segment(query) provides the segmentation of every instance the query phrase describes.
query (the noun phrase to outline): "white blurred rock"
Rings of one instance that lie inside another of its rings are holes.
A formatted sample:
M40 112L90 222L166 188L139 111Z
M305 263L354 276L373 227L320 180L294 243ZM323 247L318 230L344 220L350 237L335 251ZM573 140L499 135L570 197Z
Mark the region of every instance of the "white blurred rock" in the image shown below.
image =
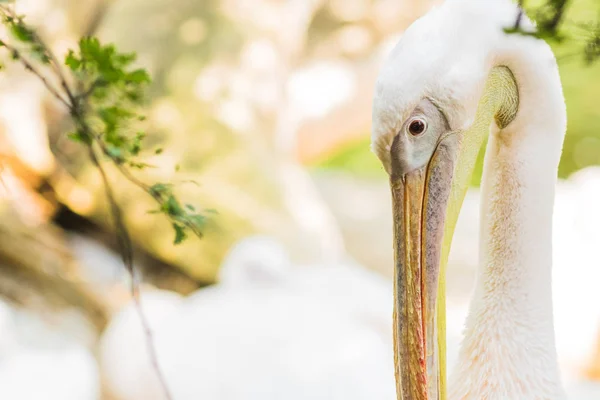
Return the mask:
M47 338L49 332L32 320L30 316L21 316L19 312L0 301L0 399L15 400L100 400L100 384L99 373L96 361L90 351L84 346L78 343L60 344L53 338ZM28 326L27 338L19 331ZM37 341L40 345L30 343Z
M55 350L37 350L31 349L23 350L0 361L0 398L14 400L100 400L100 383L95 359L87 349L77 346L73 346L67 349Z

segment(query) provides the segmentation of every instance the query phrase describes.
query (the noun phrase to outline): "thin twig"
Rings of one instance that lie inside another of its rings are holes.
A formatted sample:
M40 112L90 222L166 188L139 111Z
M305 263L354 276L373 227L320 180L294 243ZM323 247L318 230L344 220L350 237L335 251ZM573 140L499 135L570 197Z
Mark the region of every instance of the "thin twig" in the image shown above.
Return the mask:
M96 139L96 142L106 156L111 159L118 170L127 180L147 193L161 206L163 205L164 201L163 197L150 186L139 179L117 159L112 155L103 141L94 133L88 130L87 134ZM181 217L176 220L182 224L195 234L198 238L202 238L203 234L197 225L188 219ZM74 118L79 119L78 115L74 115Z
M46 54L49 58L52 68L56 74L60 81L61 85L67 94L70 100L73 101L74 98L73 93L69 86L65 76L62 70L61 65L55 55L36 32L32 31L33 36L35 41L36 41L46 50Z
M102 86L104 82L101 80L95 80L89 87L89 88L83 91L76 96L82 101L86 101L93 93L96 89Z
M35 75L44 85L50 93L66 107L70 108L69 102L61 96L56 88L54 88L43 74L33 66L33 64L29 61L14 47L3 41L2 40L2 45L10 51L13 57L17 60L23 65L25 69Z
M35 30L30 31L33 41L37 42L44 50L45 55L48 57L51 66L56 75L59 79L61 85L65 91L72 103L74 97L73 93L68 84L65 76L62 70L61 65L55 55L46 44L44 40L39 36ZM8 8L4 8L4 13L15 19L19 18L12 9Z
M94 34L98 29L102 23L106 16L109 10L112 0L102 0L98 1L92 17L84 31L82 36L90 36Z
M550 6L553 10L553 13L550 19L545 21L543 28L547 31L551 33L556 34L558 28L562 21L565 14L566 8L569 0L553 0L550 2Z
M118 244L123 262L130 274L131 284L130 288L134 305L144 332L146 342L149 355L150 361L155 371L164 395L167 400L173 400L164 375L159 364L158 357L155 346L154 338L149 321L144 313L137 283L135 277L135 271L133 261L133 251L131 238L127 228L123 221L121 209L116 200L112 191L109 179L92 146L89 146L89 152L90 158L99 171L102 179L106 197L111 209L111 213L117 234L118 238Z
M520 25L523 17L523 6L524 0L519 0L519 4L517 17L515 23L514 30L517 31L520 29Z

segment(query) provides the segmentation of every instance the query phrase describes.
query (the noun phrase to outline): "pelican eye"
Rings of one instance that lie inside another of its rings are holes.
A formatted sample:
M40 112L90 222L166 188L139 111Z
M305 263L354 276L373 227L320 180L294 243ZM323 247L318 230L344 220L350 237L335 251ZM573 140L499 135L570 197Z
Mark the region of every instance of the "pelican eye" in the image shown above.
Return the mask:
M416 136L420 135L426 131L427 129L427 124L425 120L418 118L416 118L409 123L408 127L408 131L411 135Z

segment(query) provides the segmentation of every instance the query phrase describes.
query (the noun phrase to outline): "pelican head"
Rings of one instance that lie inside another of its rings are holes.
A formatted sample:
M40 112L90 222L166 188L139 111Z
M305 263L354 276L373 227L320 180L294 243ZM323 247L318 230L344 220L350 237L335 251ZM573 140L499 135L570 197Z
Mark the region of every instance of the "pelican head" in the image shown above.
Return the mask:
M505 35L500 26L495 31L477 21L469 21L471 29L460 27L468 17L452 8L442 6L418 20L406 31L382 68L376 86L373 104L372 149L380 159L389 176L393 202L395 269L394 343L396 358L396 379L399 398L417 400L445 398L445 327L444 270L457 217L464 198L478 153L491 126L501 129L511 123L517 112L519 97L515 78L509 68L497 65L487 49Z

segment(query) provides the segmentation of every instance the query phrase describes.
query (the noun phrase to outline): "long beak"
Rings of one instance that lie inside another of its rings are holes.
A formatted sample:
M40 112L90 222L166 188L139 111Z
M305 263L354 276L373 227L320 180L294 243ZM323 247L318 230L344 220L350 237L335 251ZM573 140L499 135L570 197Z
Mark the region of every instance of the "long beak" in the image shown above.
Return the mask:
M399 400L446 400L445 355L445 268L456 223L473 170L477 155L493 121L503 130L516 116L519 104L519 89L512 72L506 67L500 66L491 70L480 100L473 124L465 131L450 132L442 136L430 160L424 167L409 171L398 148L400 144L396 139L392 145L390 180L392 192L394 220L395 276L394 338L397 391Z
M445 398L445 302L438 294L443 293L442 264L446 216L451 197L455 167L459 146L458 135L449 134L440 141L429 163L422 168L406 173L396 173L392 162L391 184L394 219L395 281L394 336L397 389L399 400L437 400Z

